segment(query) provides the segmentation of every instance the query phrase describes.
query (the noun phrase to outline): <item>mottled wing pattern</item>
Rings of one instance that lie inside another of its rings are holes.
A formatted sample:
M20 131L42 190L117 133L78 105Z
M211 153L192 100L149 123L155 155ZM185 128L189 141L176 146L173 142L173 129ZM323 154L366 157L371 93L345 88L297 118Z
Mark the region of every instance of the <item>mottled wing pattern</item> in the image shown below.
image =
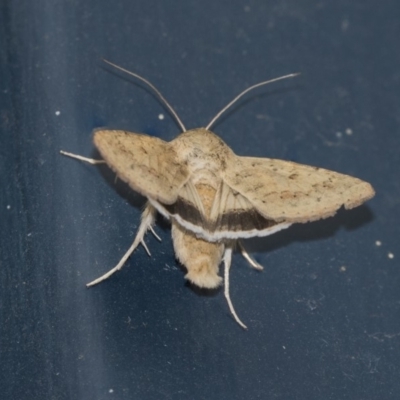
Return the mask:
M160 139L142 134L139 134L115 130L99 130L94 132L94 142L100 153L106 162L117 174L119 178L126 182L136 191L147 197L151 198L166 204L171 204L175 202L179 191L189 179L189 173L185 165L179 162L179 159L174 149L166 142Z
M291 162L273 159L245 157L236 156L229 160L223 179L226 184L233 191L244 197L264 218L278 222L288 222L288 223L313 221L331 216L342 206L348 209L355 207L373 197L374 191L370 184L357 178L320 168L308 166Z

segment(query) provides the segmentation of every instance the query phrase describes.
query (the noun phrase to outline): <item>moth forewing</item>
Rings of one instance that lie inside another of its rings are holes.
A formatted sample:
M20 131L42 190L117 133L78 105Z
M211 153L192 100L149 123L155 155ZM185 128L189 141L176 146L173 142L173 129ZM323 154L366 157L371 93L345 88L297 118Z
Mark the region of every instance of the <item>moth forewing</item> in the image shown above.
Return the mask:
M178 156L175 151L169 143L157 138L146 135L116 130L95 130L93 137L94 143L103 158L109 167L117 174L119 178L128 183L131 188L145 196L167 204L171 204L175 202L180 189L189 177L189 173L185 165L177 161Z
M324 169L276 159L243 157L237 157L229 166L230 173L225 174L225 181L233 190L239 193L247 199L261 215L268 219L279 222L308 222L332 216L341 207L352 208L361 204L374 196L374 190L370 184L357 178Z

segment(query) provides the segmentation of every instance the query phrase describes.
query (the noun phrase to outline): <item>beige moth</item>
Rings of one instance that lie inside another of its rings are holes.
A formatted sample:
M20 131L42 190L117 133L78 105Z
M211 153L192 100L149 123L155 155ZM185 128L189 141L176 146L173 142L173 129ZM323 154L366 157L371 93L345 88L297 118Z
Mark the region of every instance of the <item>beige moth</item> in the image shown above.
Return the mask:
M254 85L241 93L217 114L206 127L187 130L173 109L161 94L150 82L135 74L106 61L109 64L141 80L151 87L164 103L180 125L182 133L170 142L146 135L118 130L95 130L93 141L103 159L98 161L61 151L66 155L94 164L105 163L134 190L147 198L138 231L132 245L117 265L105 274L86 285L92 286L106 279L121 268L138 245L142 244L150 255L143 238L149 229L157 236L152 228L157 212L161 214L170 221L175 256L187 270L185 278L198 287L212 289L224 282L224 292L231 314L241 327L247 328L236 313L229 295L229 273L233 251L236 245L253 268L263 269L246 251L241 241L246 238L267 236L286 228L295 223L304 223L333 216L343 205L347 210L358 206L374 196L374 190L370 184L357 178L316 167L275 159L237 156L220 138L209 130L218 117L246 93L261 85L296 76L292 74ZM224 262L224 280L219 275L219 265Z

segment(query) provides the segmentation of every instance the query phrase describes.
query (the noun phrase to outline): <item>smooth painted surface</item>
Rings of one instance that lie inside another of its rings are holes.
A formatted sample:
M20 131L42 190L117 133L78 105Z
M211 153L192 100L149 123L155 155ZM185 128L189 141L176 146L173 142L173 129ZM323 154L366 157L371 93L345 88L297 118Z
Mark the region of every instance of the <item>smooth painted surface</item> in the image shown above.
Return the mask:
M7 399L318 399L397 399L400 388L400 279L399 226L400 212L399 157L400 137L399 6L397 1L374 2L324 1L174 1L5 1L0 7L0 163L1 177L0 208L1 228L0 239L0 394ZM218 121L214 129L238 154L286 159L336 170L371 182L378 194L364 206L323 221L293 227L268 238L250 241L248 248L265 268L263 274L251 269L240 255L235 255L231 275L231 295L237 311L249 328L246 333L231 319L222 291L207 294L184 285L184 272L174 259L168 224L161 220L156 229L162 238L161 244L150 234L146 239L152 259L139 247L122 271L98 287L86 289L85 284L114 266L133 240L144 200L118 181L106 167L93 167L58 155L60 149L96 157L90 136L94 128L105 127L148 133L170 141L180 130L165 109L142 84L102 64L103 57L146 77L162 91L188 128L203 126L240 91L256 82L292 72L302 72L301 77L252 92Z

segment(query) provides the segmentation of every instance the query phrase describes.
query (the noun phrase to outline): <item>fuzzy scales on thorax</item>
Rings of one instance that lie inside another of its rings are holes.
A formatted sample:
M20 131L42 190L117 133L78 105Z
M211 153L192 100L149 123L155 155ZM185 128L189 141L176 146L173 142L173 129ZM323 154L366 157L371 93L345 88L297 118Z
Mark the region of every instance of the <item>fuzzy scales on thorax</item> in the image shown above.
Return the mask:
M227 162L234 154L232 151L220 138L210 131L203 128L192 129L181 134L175 139L171 143L180 160L187 165L192 172L192 181L195 186L199 184L204 184L212 186L216 191L221 181L220 176L225 171Z

